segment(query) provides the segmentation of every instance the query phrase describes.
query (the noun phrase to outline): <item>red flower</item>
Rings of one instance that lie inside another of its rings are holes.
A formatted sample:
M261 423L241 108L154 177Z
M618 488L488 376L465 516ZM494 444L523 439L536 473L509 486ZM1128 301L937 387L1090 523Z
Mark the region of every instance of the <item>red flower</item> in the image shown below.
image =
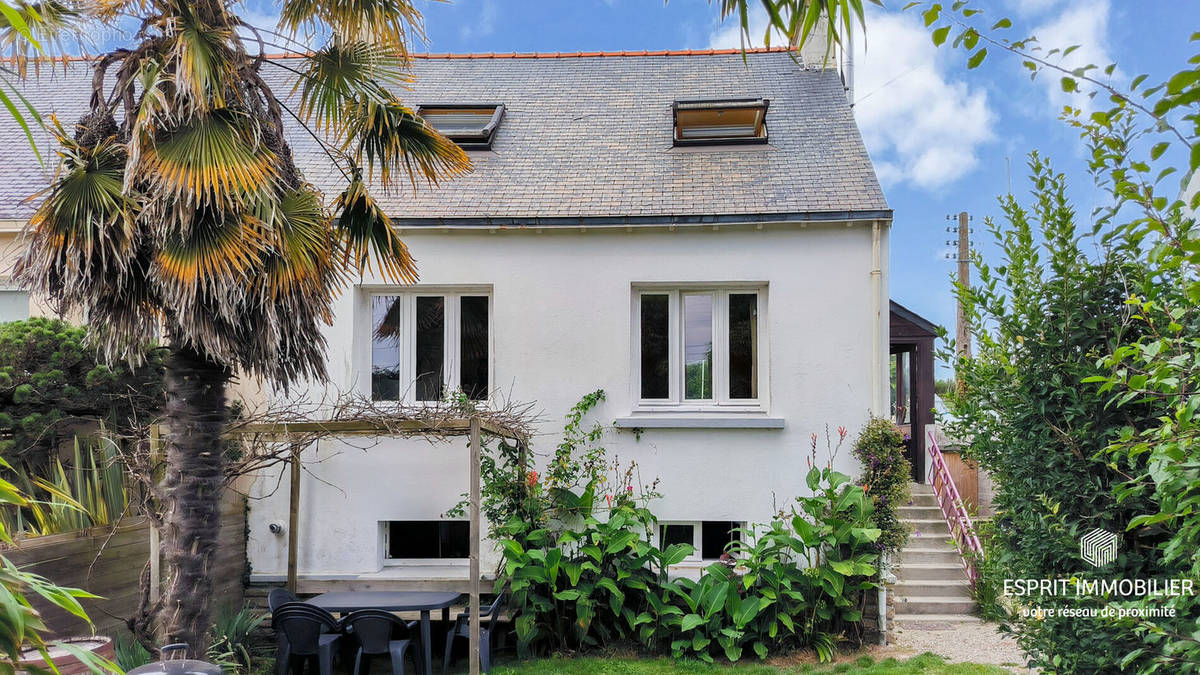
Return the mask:
M539 477L538 471L534 470L530 470L527 475L527 483L530 488L536 485Z
M848 432L844 426L839 426L838 429L839 438L844 439L847 435Z

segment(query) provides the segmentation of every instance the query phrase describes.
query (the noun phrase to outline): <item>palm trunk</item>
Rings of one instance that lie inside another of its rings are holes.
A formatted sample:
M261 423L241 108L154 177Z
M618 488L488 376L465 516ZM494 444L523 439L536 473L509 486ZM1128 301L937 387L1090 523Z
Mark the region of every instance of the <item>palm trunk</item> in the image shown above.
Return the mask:
M166 465L163 537L168 570L168 579L159 620L169 642L189 643L193 655L202 655L207 646L206 637L210 627L211 593L215 559L220 525L219 514L224 475L222 436L227 420L226 388L230 378L230 370L206 359L193 349L176 347L167 362L165 415Z

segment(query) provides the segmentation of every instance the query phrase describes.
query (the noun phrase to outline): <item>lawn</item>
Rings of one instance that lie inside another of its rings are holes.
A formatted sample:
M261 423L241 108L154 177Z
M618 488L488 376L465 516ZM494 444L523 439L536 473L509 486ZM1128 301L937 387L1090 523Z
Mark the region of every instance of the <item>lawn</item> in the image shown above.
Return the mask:
M733 671L741 675L775 675L797 673L851 673L865 675L1001 675L1011 672L995 666L975 664L948 664L940 657L927 653L901 661L893 658L878 662L867 655L848 662L833 664L774 665L757 663L736 665L710 665L694 661L681 662L665 658L653 659L591 657L587 658L549 658L498 666L492 670L497 675L557 675L563 673L584 673L591 675L660 675L725 672Z

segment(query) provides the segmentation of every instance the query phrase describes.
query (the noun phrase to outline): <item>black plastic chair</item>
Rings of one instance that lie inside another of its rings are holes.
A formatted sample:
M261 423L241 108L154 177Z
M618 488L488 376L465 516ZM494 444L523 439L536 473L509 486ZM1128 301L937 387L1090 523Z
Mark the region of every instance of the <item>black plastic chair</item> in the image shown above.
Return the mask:
M272 624L283 647L277 654L276 671L278 675L286 675L294 657L299 657L299 662L316 659L320 675L332 675L332 665L335 649L341 636L341 624L327 610L302 602L294 602L281 604L272 614Z
M387 654L390 658L393 675L405 675L405 657L410 647L414 647L412 654L416 672L423 675L423 661L420 639L412 633L418 622L406 622L389 612L377 609L364 609L350 613L343 621L346 630L357 638L359 647L356 653L353 674L359 675L366 670L362 670L364 658Z
M298 597L290 591L284 588L275 588L270 591L268 595L268 605L269 611L273 614L278 608L287 603L299 601ZM278 663L286 657L288 647L286 639L281 632L277 636L276 661Z
M286 603L295 602L299 601L298 597L289 590L282 588L275 588L270 591L268 595L268 608L272 613L281 606Z
M490 672L491 666L491 640L498 617L503 609L505 596L501 592L488 607L482 609L480 615L481 624L480 629L480 667L483 672ZM443 667L443 675L447 673L449 668L454 640L459 637L469 640L470 632L470 612L458 614L454 625L447 634Z

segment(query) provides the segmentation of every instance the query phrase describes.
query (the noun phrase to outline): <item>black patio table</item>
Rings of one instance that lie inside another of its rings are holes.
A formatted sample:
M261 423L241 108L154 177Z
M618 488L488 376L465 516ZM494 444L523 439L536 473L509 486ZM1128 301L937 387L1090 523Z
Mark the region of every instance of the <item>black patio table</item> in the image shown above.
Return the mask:
M430 614L432 610L441 609L443 621L449 624L449 609L463 594L455 592L431 591L338 591L321 594L305 601L333 613L348 613L362 609L380 609L388 611L420 611L421 621L421 637L424 654L425 673L432 673L432 659Z

